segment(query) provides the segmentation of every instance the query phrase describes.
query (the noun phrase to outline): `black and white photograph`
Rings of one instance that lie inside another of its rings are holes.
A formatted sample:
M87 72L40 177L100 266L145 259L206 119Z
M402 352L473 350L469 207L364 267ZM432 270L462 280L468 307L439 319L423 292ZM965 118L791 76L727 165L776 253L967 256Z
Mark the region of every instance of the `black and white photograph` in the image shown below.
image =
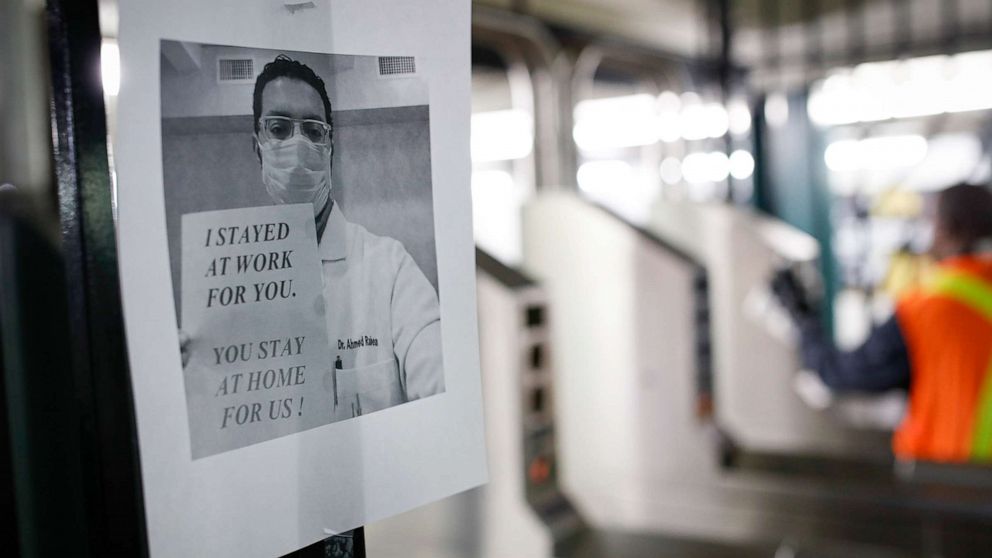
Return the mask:
M161 97L163 185L170 260L194 459L338 421L350 419L445 392L432 198L428 89L412 56L357 56L272 50L161 40Z

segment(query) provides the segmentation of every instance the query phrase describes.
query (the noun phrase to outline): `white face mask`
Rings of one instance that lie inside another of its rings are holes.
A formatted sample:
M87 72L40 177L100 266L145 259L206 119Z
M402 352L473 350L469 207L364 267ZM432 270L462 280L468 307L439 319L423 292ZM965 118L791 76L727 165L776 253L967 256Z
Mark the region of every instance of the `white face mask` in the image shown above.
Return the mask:
M330 165L331 155L331 146L324 147L314 144L297 133L285 141L276 141L258 142L262 164L262 180L270 197L277 203L311 203L314 208L314 216L318 215L326 205L331 187Z

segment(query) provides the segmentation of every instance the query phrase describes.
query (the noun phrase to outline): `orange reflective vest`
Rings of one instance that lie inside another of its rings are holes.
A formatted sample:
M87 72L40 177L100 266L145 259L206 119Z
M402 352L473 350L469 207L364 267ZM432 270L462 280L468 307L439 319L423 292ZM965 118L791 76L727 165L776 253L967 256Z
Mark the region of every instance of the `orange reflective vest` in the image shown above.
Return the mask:
M911 369L911 388L907 413L894 438L893 449L899 458L944 461L992 461L992 259L967 256L943 262L926 286L901 299L897 307L897 319L909 353Z

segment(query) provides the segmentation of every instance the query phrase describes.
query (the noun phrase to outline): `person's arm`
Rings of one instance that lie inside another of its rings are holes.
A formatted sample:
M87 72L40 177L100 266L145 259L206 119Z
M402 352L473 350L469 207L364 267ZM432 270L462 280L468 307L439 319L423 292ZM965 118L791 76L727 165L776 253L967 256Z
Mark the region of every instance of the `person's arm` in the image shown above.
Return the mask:
M856 350L848 352L839 351L824 332L820 323L818 308L791 270L780 270L775 276L771 285L772 290L782 305L790 314L800 330L802 359L805 366L816 371L825 385L837 391L855 391L878 392L898 388L908 388L910 380L910 365L907 347L895 315L873 331L866 342Z
M401 253L392 293L391 310L394 350L399 366L403 386L408 400L413 400L443 392L444 388L439 307L437 293L409 254L400 247Z
M824 384L837 391L852 391L879 392L897 388L908 388L910 381L910 365L907 349L895 315L878 328L874 329L865 343L855 350L848 352L838 350L824 333L816 317L809 317L800 322L802 360L805 366L816 371Z

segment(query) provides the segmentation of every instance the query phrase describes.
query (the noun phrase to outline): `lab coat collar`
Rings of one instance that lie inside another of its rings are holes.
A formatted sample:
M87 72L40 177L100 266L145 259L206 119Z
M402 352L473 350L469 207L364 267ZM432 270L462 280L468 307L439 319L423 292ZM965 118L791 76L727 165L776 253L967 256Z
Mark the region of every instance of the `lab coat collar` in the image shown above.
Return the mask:
M347 223L337 203L333 203L326 225L319 243L318 250L321 260L326 261L333 261L346 259L348 250Z

